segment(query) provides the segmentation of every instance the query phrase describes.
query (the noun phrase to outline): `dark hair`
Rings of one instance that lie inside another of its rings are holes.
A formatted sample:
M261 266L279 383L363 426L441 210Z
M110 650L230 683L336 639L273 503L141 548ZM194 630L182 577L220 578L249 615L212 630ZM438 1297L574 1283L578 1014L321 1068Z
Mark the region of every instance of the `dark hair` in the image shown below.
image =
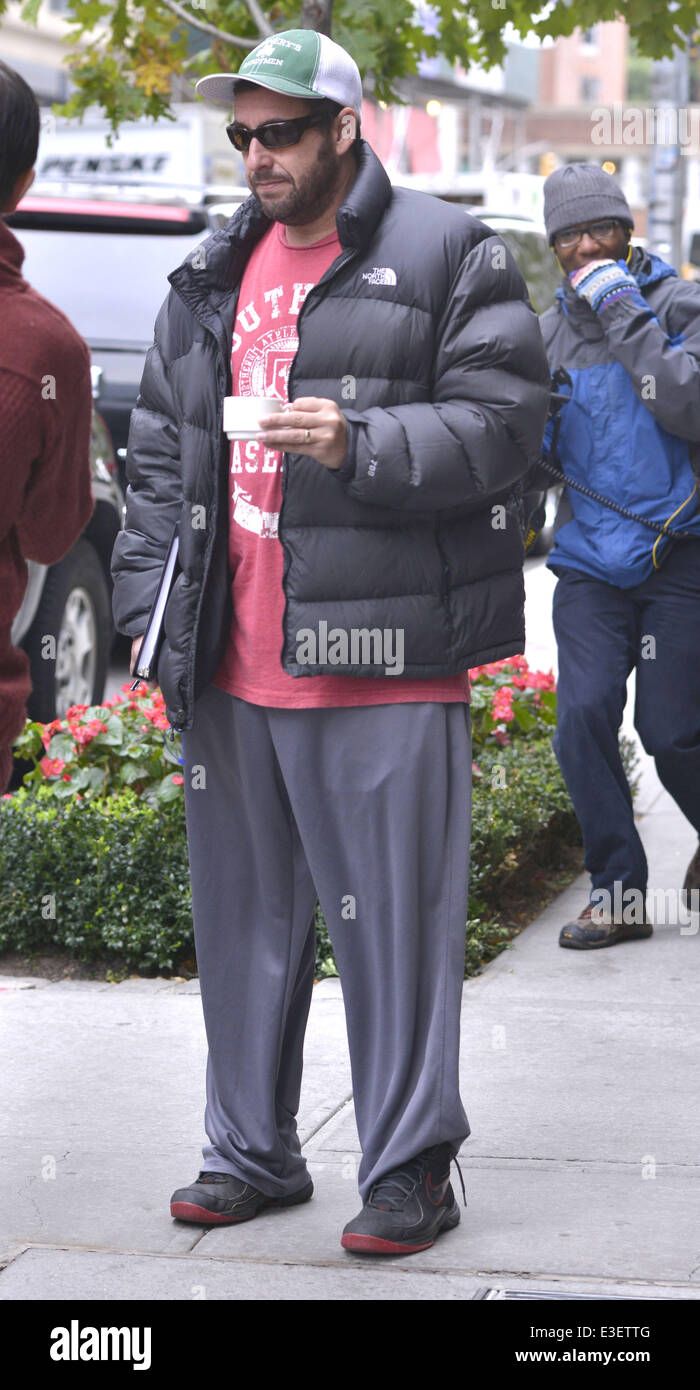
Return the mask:
M310 110L321 110L327 112L331 121L343 108L343 104L325 97L320 99L308 99ZM237 94L242 91L254 91L260 89L259 84L243 79L235 81L234 94L234 101ZM360 118L356 115L356 134L351 150L355 153L359 153L359 148L362 137L360 131Z
M0 61L0 210L7 203L20 176L32 169L36 161L39 141L40 111L38 103L31 88L18 72Z

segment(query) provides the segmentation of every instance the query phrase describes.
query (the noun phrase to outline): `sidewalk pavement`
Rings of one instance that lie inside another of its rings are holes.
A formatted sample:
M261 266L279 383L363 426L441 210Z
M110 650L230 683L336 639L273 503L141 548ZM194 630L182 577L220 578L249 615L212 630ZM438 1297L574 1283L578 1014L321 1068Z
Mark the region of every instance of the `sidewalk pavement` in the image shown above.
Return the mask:
M0 977L1 1045L6 1071L1 1153L0 1299L389 1299L574 1298L700 1299L700 1223L698 1117L700 938L662 924L651 938L583 954L557 947L559 925L588 901L584 874L478 977L464 983L461 1046L462 1095L473 1131L459 1157L467 1194L466 1209L455 1167L451 1172L463 1219L424 1253L380 1259L347 1254L338 1243L343 1225L360 1207L355 1178L359 1160L340 981L326 980L315 986L305 1049L305 1071L299 1121L316 1193L308 1205L263 1213L245 1225L210 1230L172 1221L168 1205L171 1190L195 1177L200 1166L206 1050L198 982L130 979L120 984ZM693 831L647 767L638 821L650 861L650 889L679 886L696 842Z

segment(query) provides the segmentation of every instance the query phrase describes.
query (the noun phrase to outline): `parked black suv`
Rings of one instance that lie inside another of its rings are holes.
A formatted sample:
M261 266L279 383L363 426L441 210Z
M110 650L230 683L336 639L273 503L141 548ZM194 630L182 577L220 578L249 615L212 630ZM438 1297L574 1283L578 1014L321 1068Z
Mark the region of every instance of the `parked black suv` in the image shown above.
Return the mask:
M66 186L37 183L6 220L25 249L24 275L34 288L64 311L89 346L97 380L96 406L108 426L117 458L121 487L126 491L125 460L130 417L137 398L146 354L153 341L156 315L168 291L167 276L199 242L221 225L222 190L168 190L136 185L101 186L72 184ZM231 213L249 193L248 188L225 191L226 204Z

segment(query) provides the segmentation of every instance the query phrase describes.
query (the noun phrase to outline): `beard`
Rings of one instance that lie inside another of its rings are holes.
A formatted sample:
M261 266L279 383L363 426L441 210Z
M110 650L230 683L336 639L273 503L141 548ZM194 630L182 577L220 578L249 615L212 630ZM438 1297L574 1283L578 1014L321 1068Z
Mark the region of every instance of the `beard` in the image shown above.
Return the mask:
M296 181L289 180L288 189L268 196L263 188L260 193L253 184L252 191L260 203L265 214L271 219L290 225L301 225L315 220L322 215L332 202L341 178L340 162L334 154L330 135L320 144L314 164ZM284 185L280 183L277 188L282 189Z

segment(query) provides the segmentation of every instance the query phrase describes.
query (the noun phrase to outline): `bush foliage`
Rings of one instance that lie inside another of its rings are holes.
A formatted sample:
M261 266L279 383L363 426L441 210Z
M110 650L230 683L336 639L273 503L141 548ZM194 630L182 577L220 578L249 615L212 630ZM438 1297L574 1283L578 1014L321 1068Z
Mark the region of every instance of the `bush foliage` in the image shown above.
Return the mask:
M29 721L14 746L16 755L33 763L19 790L0 797L0 949L31 953L57 946L82 961L113 960L124 971L171 972L195 955L179 737L170 742L161 691L131 692L127 682L118 694L98 706L72 706L64 719L45 724ZM556 695L552 673L532 672L522 656L471 670L473 784L469 919L466 932L465 973L472 974L507 945L512 934L497 913L502 890L536 855L538 863L555 865L563 847L580 843L580 831L550 743L556 720ZM317 974L335 974L332 948L321 910L317 904ZM627 774L633 777L636 756L629 741L621 741Z

